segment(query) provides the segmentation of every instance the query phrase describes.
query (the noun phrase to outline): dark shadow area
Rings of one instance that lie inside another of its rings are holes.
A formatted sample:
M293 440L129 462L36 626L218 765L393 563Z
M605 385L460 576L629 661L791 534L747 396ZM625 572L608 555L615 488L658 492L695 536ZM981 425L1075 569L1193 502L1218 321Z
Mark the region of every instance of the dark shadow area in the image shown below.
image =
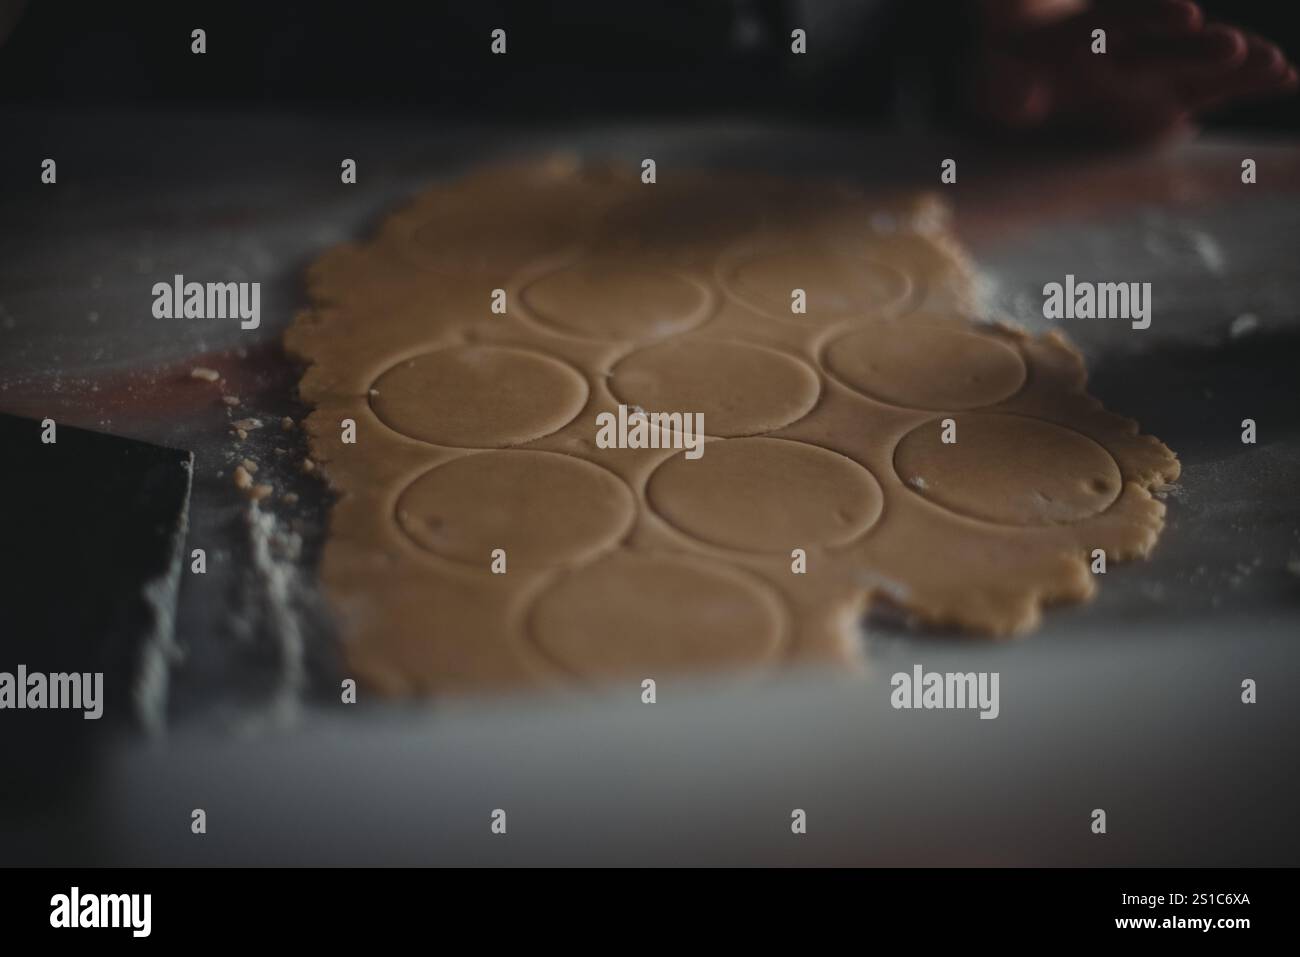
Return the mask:
M954 119L963 109L987 36L987 3L957 0L935 5L906 0L798 3L787 0L665 0L648 8L599 0L504 0L356 5L343 0L274 4L246 0L140 1L124 5L75 0L17 3L0 3L0 42L8 26L13 30L0 52L0 103L83 105L272 108L357 105L380 109L419 105L431 119L508 120L517 123L725 114L810 120L839 118L879 126L924 114ZM1300 46L1300 21L1291 5L1267 0L1202 0L1207 21L1225 20L1272 41L1293 55ZM1213 116L1215 125L1300 129L1300 111L1246 99ZM807 56L791 56L791 33L806 32ZM194 56L190 39L195 28L205 30L205 55ZM506 56L492 53L492 33L506 30Z
M1300 330L1274 333L1256 333L1215 344L1167 344L1149 352L1100 355L1092 365L1089 389L1107 408L1140 421L1143 432L1156 435L1177 452L1184 467L1240 453L1246 447L1241 440L1243 418L1256 420L1258 447L1300 437L1300 377L1297 373L1297 358L1300 354Z

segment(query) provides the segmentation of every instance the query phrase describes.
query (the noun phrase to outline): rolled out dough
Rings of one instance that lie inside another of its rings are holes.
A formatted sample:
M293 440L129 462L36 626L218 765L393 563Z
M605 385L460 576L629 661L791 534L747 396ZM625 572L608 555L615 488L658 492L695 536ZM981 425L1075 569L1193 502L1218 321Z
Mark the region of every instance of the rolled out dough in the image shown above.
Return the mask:
M412 694L650 678L673 672L767 666L798 660L859 661L858 621L872 600L886 600L922 622L1000 636L1032 630L1046 602L1087 599L1096 587L1088 556L1099 547L1111 562L1147 555L1162 528L1164 508L1148 490L1179 475L1172 452L1086 395L1083 360L1066 340L973 321L972 272L948 230L946 208L930 197L866 197L842 186L729 173L698 173L644 186L632 168L545 163L481 171L430 190L387 220L372 241L331 249L308 272L312 306L296 319L286 343L308 365L301 381L312 451L337 494L320 574L340 621L350 670L385 693ZM689 461L681 450L598 448L596 415L622 404L651 411L704 413L705 454ZM357 443L341 442L341 420L356 420ZM956 424L956 444L940 441L944 419ZM805 292L806 314L791 312L794 290ZM506 314L490 311L496 289L505 291ZM504 550L506 574L493 573L494 550Z

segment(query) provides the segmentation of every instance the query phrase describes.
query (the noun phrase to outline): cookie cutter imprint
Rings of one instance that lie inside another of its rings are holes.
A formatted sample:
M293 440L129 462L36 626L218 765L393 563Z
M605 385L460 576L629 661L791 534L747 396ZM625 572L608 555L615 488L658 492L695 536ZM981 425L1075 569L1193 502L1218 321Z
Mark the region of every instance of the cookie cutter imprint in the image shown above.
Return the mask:
M612 166L553 163L490 169L430 189L386 221L372 241L331 249L308 270L311 303L285 336L289 349L308 364L301 382L312 452L337 494L320 575L340 621L348 667L369 684L393 695L629 680L688 670L762 670L788 660L860 664L859 620L872 602L888 602L922 623L1001 637L1033 629L1046 603L1087 599L1096 586L1087 561L1097 547L1113 562L1147 555L1159 535L1165 508L1149 491L1179 474L1173 453L1086 394L1084 362L1066 339L978 321L972 269L949 230L947 209L932 196L870 197L838 185L732 173L676 174L652 186ZM695 461L672 449L598 449L595 417L622 404L652 411L704 413L705 454ZM355 446L338 441L343 417L359 423ZM489 311L494 289L506 291L506 315ZM505 549L506 574L492 573L493 549ZM944 419L956 423L957 443L940 442ZM791 312L792 290L805 290L806 313ZM795 548L806 556L806 572L792 573Z

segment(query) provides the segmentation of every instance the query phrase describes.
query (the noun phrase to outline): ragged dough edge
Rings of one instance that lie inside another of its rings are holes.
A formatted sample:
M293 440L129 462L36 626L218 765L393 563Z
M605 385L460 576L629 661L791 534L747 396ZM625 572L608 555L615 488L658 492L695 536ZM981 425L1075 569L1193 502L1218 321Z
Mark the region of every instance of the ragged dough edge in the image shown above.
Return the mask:
M957 589L930 596L926 604L919 605L909 600L888 599L908 616L912 627L939 630L954 630L965 634L1000 639L1022 637L1039 628L1045 608L1057 605L1082 603L1094 596L1097 588L1087 562L1073 555L1061 554L1058 559L1070 572L1070 578L1064 584L1053 587L982 587L976 591Z
M1089 601L1099 588L1091 569L1090 553L1059 552L1055 568L1066 573L1056 585L1031 584L1001 587L955 588L929 592L919 601L911 588L905 595L889 594L877 588L868 589L868 613L881 603L906 615L911 627L958 631L998 639L1024 637L1039 628L1046 608ZM1127 528L1128 538L1107 552L1107 564L1149 559L1163 531L1167 506L1152 494L1153 490L1177 481L1182 469L1176 454L1155 436L1143 433L1137 420L1106 409L1101 400L1087 392L1087 366L1082 352L1062 330L1053 329L1036 336L1009 319L981 320L976 315L986 311L977 298L972 302L976 314L956 319L968 326L992 326L1020 341L1036 341L1056 348L1074 373L1072 388L1094 417L1105 421L1105 430L1133 437L1144 445L1144 456L1134 465L1131 452L1122 459L1109 444L1090 434L1117 461L1124 479L1124 491L1138 496L1141 511ZM970 271L971 281L978 276L971 261L959 247L957 253ZM1091 516L1082 522L1095 521L1100 516Z

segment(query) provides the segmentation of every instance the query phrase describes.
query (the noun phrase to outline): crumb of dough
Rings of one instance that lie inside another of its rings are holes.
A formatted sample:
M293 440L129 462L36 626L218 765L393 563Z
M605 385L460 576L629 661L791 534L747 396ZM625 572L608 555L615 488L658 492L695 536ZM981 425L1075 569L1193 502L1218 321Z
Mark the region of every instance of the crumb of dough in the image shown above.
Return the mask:
M247 433L244 429L240 428L235 428L234 433L238 440L242 442L247 439Z
M298 503L299 497L295 492L287 492L282 497L282 501L288 505L294 505Z
M219 372L210 368L204 367L193 367L190 373L191 378L209 382L216 382L221 378Z
M258 467L255 462L248 458L244 458L241 463L243 468L250 474L256 474Z
M304 458L302 461L302 470L305 472L310 473L314 471L316 467L316 463L310 458Z
M262 427L262 422L258 419L252 417L236 420L233 424L236 428L246 431L253 431Z
M293 418L286 416L282 418L280 423L282 430L287 431L292 430L295 424Z
M236 407L240 405L240 400L238 396L230 395L224 395L222 398L223 403L231 407Z
M255 501L260 501L271 495L274 491L273 485L268 484L258 484L249 491L249 497Z
M248 470L242 465L235 467L233 475L235 486L242 490L247 490L251 488L253 484L252 476Z

